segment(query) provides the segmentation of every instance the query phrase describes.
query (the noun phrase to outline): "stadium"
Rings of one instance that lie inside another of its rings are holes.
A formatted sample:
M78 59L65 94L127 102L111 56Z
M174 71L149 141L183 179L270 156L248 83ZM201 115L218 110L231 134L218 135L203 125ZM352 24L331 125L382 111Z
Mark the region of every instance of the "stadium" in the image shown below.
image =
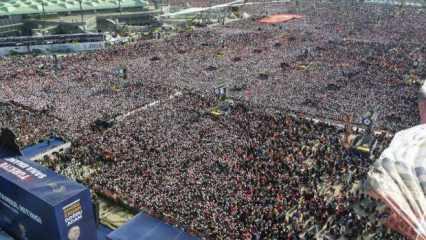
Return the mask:
M148 10L152 9L155 2L151 2L139 0L95 0L91 1L79 0L38 0L34 1L26 0L9 0L0 2L0 36L24 35L49 32L59 27L64 32L77 32L81 33L86 30L93 31L97 28L97 21L96 17L101 16L108 17L115 20L113 16L118 14L124 17L129 14L135 14L140 13L147 14Z
M55 19L84 15L79 34L27 36L9 33L0 42L0 100L0 227L6 239L54 240L71 239L89 240L206 239L426 239L424 184L426 102L426 9L423 1L235 1L179 0L157 3L132 0L112 1L10 0L0 4L0 15L8 16L5 21L33 19L52 22L43 15L52 15ZM99 27L107 24L127 41L107 44L109 38ZM37 213L48 202L58 215ZM90 18L104 21L90 27ZM45 199L50 200L29 202L25 199ZM40 223L50 230L40 232Z
M9 0L1 3L0 7L1 11L1 15L24 15L46 13L44 14L59 13L67 13L71 12L84 10L89 11L97 11L111 9L124 8L128 8L141 7L145 5L145 2L140 0L132 0L114 1L102 0L86 1L82 1L74 0L76 1L54 0L39 0L33 1L25 0L19 1L13 0Z

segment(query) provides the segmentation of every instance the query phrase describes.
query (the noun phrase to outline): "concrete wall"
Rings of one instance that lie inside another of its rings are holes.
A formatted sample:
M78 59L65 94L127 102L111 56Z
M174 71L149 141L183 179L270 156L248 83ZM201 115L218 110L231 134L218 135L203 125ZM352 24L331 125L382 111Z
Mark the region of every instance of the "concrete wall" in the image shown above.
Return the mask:
M23 22L22 21L22 16L20 15L16 15L12 16L0 16L0 26L4 26L11 25L19 23Z
M0 37L20 35L22 31L23 21L22 16L18 15L14 16L0 16Z
M72 52L91 51L105 48L105 42L89 42L85 43L74 43L60 44L38 45L27 46L9 47L0 47L0 56L6 56L12 53L12 52L23 53L39 52L44 53L59 52L64 52L68 53Z

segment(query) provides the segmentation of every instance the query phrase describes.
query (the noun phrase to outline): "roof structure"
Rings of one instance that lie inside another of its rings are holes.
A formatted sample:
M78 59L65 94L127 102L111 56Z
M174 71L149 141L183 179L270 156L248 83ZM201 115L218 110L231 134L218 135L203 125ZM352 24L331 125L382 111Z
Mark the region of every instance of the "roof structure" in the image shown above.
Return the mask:
M80 4L79 0L5 0L0 2L0 16L10 15L33 14L42 13L44 7L44 12L46 13L69 12L80 11ZM122 8L141 7L146 6L147 1L143 0L82 0L82 10L99 10L119 8L120 5Z
M139 213L139 214L125 224L121 226L116 230L110 233L107 237L112 240L161 240L165 239L184 240L199 240L199 238L191 235L178 228L161 221L148 215L143 213Z

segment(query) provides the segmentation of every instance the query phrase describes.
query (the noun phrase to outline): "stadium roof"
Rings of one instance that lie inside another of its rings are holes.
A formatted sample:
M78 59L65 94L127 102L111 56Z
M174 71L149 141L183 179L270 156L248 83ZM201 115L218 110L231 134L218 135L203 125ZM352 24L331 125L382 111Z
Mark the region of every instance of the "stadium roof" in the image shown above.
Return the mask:
M32 14L43 13L43 5L46 13L67 12L80 11L80 7L79 0L4 0L0 2L0 16L9 15ZM122 8L141 7L146 6L146 0L120 0L98 0L82 0L82 10L94 10L113 9L119 7L119 1Z

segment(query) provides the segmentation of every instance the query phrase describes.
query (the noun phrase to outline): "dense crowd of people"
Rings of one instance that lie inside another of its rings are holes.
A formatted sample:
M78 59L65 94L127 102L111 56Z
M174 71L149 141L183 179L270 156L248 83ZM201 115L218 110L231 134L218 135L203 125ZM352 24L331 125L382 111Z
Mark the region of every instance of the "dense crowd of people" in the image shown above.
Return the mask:
M212 99L188 93L180 97L134 116L103 133L81 138L65 161L70 161L74 158L92 166L97 172L85 178L92 188L114 199L120 199L128 205L159 217L208 239L311 239L325 235L335 238L342 235L349 239L370 234L374 235L381 225L366 216L359 215L353 207L365 198L360 187L373 160L354 155L340 144L344 130L321 123L316 123L273 110L256 108L239 103L227 114L217 118L209 114ZM380 136L378 154L390 138Z
M60 121L49 115L44 112L36 111L17 105L8 103L4 103L0 102L0 129L4 128L8 128L14 132L18 137L17 142L21 147L35 143L42 139L50 136L60 132L59 129L61 128Z
M424 28L425 15L409 8L403 15L372 14L380 7L361 8L347 14L350 20L343 21L337 13L340 8L327 5L323 7L306 8L305 19L272 26L257 23L254 18L231 23L227 25L181 33L158 41L142 41L129 46L121 46L92 53L65 56L55 63L52 57L35 57L9 58L1 60L1 71L5 73L0 76L0 99L11 100L38 110L45 108L60 119L73 119L76 126L86 126L98 118L110 118L169 95L182 88L206 92L211 91L220 82L224 82L233 97L244 98L257 104L280 107L326 117L336 117L348 112L356 114L355 121L359 122L362 114L377 106L379 127L394 131L411 126L417 122L417 112L413 111L418 88L405 84L413 80L424 80L426 76L426 49L422 44L426 39ZM128 69L129 76L128 80L119 79L113 72L123 66ZM272 11L279 11L279 5L270 5ZM246 10L250 11L255 7L248 5ZM283 4L283 10L290 7ZM373 29L375 34L367 31ZM371 20L376 19L380 24ZM383 37L376 36L377 32Z
M386 214L378 210L365 194L362 187L369 166L391 140L388 135L379 135L377 147L372 157L356 155L341 144L343 129L305 118L337 120L347 114L353 114L356 124L365 112L373 110L378 113L377 127L393 132L418 124L418 115L416 105L417 87L409 83L426 79L426 48L421 44L426 40L425 15L413 8L406 8L403 13L390 7L371 5L353 5L351 11L343 11L341 6L314 1L305 8L285 3L271 4L261 8L254 5L243 6L244 10L255 16L283 11L293 11L304 15L304 19L276 25L257 24L255 17L220 26L179 33L161 40L143 41L124 46L116 46L101 51L63 56L57 61L49 56L6 58L0 60L0 102L7 102L0 105L0 127L11 127L17 131L21 145L26 145L50 134L57 134L73 142L73 148L61 158L64 166L54 166L55 170L84 182L96 191L165 220L207 239L300 239L327 238L365 239L372 237L383 239L400 239L382 227ZM235 104L222 115L214 116L210 111L219 102L212 94L218 85L224 85ZM123 66L129 75L121 78L115 73Z

